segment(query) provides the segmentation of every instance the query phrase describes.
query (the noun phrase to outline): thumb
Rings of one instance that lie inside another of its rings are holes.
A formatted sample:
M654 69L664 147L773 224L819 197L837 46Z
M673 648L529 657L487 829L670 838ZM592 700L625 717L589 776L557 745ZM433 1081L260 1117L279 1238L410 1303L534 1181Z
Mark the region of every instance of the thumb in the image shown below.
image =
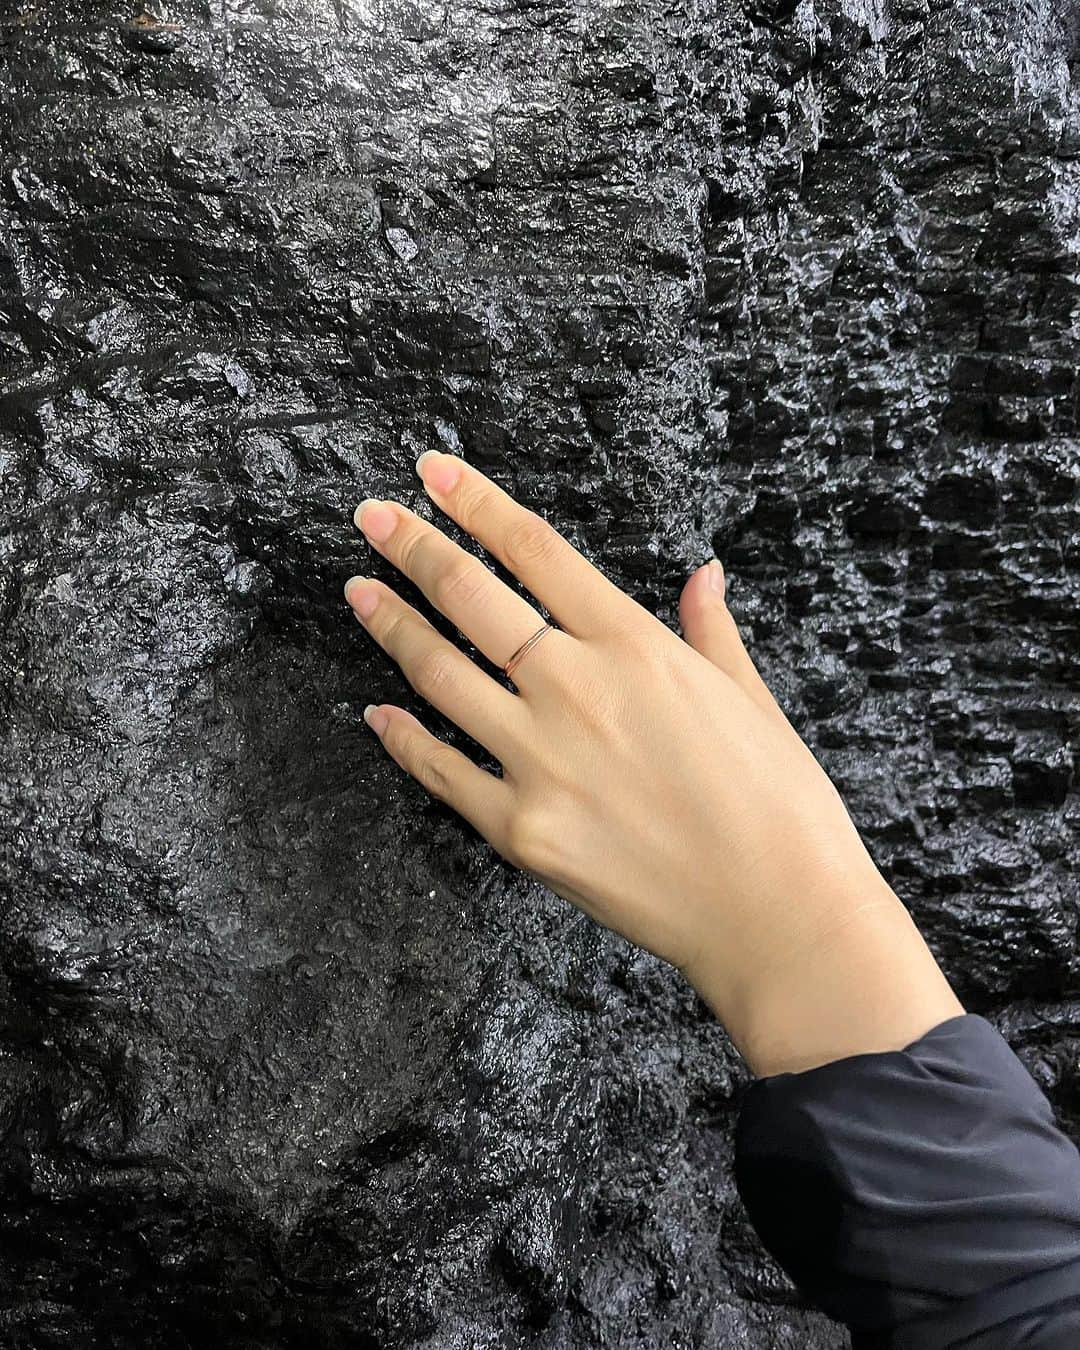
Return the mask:
M713 559L690 575L680 596L679 613L682 632L687 643L736 682L750 698L769 714L787 720L759 674L743 642L726 602L726 578L719 560Z

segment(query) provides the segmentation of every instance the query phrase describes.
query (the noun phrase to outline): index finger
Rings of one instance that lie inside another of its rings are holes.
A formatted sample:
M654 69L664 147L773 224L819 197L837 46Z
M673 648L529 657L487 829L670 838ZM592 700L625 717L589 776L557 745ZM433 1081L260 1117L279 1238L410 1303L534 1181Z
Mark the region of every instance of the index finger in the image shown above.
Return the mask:
M540 516L520 504L479 471L453 455L429 449L420 456L415 467L431 499L496 558L550 611L564 630L579 638L600 633L630 618L637 605L576 550L571 544Z

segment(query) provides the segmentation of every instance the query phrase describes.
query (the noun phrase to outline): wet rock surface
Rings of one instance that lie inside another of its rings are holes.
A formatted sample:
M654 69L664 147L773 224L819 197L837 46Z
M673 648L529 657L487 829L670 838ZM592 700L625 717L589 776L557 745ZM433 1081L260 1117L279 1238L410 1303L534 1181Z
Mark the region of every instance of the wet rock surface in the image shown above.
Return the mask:
M21 1346L840 1347L840 1331L804 1308L758 1246L732 1189L729 1139L745 1070L681 980L513 872L388 764L359 719L371 697L416 701L343 611L341 582L369 561L349 518L363 495L417 497L412 461L427 446L454 446L548 516L636 596L671 621L683 576L715 548L730 574L732 603L779 698L839 782L868 840L970 1004L1000 1025L1080 1138L1076 607L1080 592L1076 241L1080 234L1080 26L1067 0L588 5L237 0L158 7L26 0L0 12L0 549L0 1009L0 1340Z

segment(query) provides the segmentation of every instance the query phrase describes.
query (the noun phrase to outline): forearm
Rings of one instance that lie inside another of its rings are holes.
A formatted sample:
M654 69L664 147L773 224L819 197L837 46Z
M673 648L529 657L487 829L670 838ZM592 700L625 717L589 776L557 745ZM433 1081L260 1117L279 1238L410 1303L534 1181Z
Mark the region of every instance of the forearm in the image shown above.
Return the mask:
M703 951L699 965L684 972L724 1025L754 1073L761 1076L808 1069L849 1055L901 1049L963 1009L905 907L877 871L869 865L861 876L849 878L842 889L822 898L811 891L792 898L792 905L818 912L818 927L797 946L771 958L766 952L744 962L742 970L733 977L728 962Z

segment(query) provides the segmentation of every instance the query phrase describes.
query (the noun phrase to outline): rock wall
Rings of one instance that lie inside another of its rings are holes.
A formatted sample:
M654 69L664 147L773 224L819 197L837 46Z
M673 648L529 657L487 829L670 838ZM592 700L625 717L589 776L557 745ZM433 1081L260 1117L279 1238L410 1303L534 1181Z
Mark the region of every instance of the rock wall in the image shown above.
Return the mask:
M781 701L840 784L871 845L971 1006L1001 1026L1080 1138L1076 604L1080 596L1077 243L1080 238L1080 21L1070 0L677 0L672 4L530 0L184 0L166 10L104 0L9 0L0 13L0 833L0 1340L25 1347L700 1347L840 1347L840 1331L804 1308L757 1244L732 1190L729 1139L744 1071L721 1032L676 976L525 881L389 765L359 718L366 701L413 696L345 614L340 584L368 558L349 517L363 495L419 497L411 463L426 446L453 446L543 512L635 595L670 621L683 575L715 549L728 566L733 604Z

